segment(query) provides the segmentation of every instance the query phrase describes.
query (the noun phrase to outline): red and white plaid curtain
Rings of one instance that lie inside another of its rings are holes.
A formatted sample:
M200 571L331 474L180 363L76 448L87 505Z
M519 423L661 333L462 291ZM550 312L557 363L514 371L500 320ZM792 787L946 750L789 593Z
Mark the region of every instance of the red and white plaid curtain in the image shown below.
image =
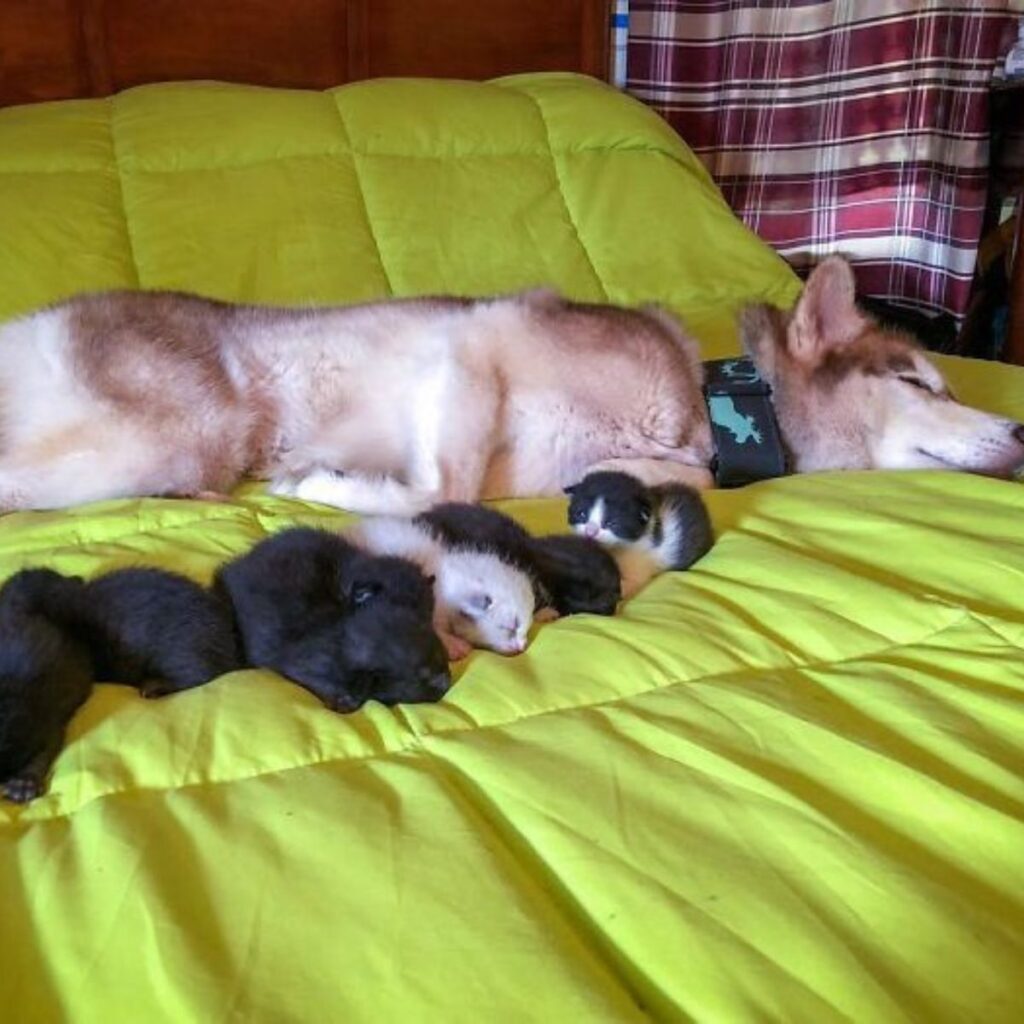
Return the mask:
M998 58L1010 48L1024 0L691 0L631 0L629 20L628 89L661 113L702 158L738 215L800 271L834 251L848 255L856 265L859 289L865 294L928 311L946 311L961 317L967 306L986 198L988 137L988 89Z

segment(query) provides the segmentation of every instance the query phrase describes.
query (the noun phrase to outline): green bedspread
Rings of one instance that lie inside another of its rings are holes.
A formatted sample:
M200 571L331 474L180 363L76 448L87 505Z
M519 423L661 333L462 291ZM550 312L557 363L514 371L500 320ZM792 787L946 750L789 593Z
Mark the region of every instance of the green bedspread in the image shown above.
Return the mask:
M582 616L535 629L529 651L513 659L475 652L443 704L331 714L309 694L268 673L235 673L196 691L149 703L127 688L100 686L75 720L47 796L24 808L0 803L0 1013L12 1022L415 1021L1019 1021L1024 996L1024 490L1019 485L942 472L822 474L709 495L719 543L692 572L660 578L613 620ZM663 301L685 316L711 355L732 350L732 310L751 297L789 303L798 285L783 264L734 220L695 159L656 117L625 97L580 77L541 75L480 84L380 81L317 94L205 85L143 87L107 101L0 110L0 316L80 291L109 287L182 288L236 301L319 302L436 292L480 294L545 283L590 300ZM208 578L217 565L270 532L298 522L338 524L343 514L266 496L260 484L245 484L229 505L145 499L0 518L0 577L33 563L86 574L145 561ZM951 360L944 366L963 398L1024 419L1024 371ZM503 506L535 530L562 528L564 503L520 500Z

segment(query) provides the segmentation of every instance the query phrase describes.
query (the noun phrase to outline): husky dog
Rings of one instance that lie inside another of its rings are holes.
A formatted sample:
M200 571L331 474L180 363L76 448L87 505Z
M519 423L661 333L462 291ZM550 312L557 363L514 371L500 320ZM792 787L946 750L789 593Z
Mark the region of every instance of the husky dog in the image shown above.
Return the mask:
M535 596L532 581L526 572L494 551L468 546L447 546L424 522L393 517L376 517L360 521L344 530L347 539L375 554L398 556L414 561L434 582L435 604L434 627L453 661L465 657L474 646L508 655L518 654L526 649L528 632L534 616Z
M370 514L415 514L440 501L556 494L594 468L627 471L648 484L673 482L709 487L713 447L697 344L664 312L574 303L542 291L482 300L411 299L340 308L292 309L235 306L174 293L115 292L78 297L8 323L0 331L0 510L51 508L114 497L224 492L246 474L272 478L271 490ZM852 271L844 260L830 257L814 270L792 315L764 306L751 307L740 317L742 341L771 389L782 440L792 470L948 468L1010 477L1024 462L1024 426L957 403L937 369L908 337L882 328L856 307Z
M371 557L336 535L316 529L298 528L282 531L218 570L213 587L233 608L246 664L273 669L314 693L332 709L348 713L372 698L386 704L437 701L451 683L444 649L432 628L433 600L430 583L414 564L403 559Z
M678 483L647 487L628 473L600 471L589 474L581 481L564 489L570 497L568 519L575 532L593 539L610 548L621 572L623 598L631 597L654 576L664 571L686 569L709 550L713 542L711 524L704 502L696 490Z
M46 776L63 745L66 727L78 708L89 696L93 682L91 661L87 648L67 632L36 611L34 587L25 588L17 574L0 589L0 786L5 797L14 802L28 802L44 791ZM64 579L58 573L51 574L58 581Z
M426 524L438 539L450 547L462 547L492 552L529 575L534 580L534 594L539 611L534 615L537 620L582 613L612 615L621 597L620 573L614 560L597 542L568 535L533 537L510 517L494 509L465 503L449 502L439 504L417 517L416 521Z

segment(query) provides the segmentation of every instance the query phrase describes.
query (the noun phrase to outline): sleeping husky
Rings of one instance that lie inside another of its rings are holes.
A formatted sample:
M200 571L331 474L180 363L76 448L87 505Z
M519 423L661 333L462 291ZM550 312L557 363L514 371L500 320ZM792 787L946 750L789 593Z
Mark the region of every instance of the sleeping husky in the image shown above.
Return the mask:
M272 490L364 513L414 514L439 501L556 494L594 469L623 470L650 484L674 481L709 487L713 449L697 345L663 312L571 303L543 291L484 300L410 299L341 308L293 309L235 306L174 293L113 292L79 297L0 326L0 510L54 508L114 497L224 493L245 475L269 477ZM906 337L881 329L855 307L853 275L844 260L831 257L814 270L793 313L752 306L741 316L742 341L771 387L784 447L792 470L940 467L1009 477L1024 461L1024 427L956 402L938 371Z

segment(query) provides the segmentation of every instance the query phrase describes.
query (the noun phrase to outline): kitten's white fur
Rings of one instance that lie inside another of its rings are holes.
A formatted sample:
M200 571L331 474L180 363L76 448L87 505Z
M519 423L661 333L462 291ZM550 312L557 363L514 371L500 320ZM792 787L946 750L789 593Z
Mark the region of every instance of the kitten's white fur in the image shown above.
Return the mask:
M662 538L659 544L654 544L649 523L643 535L635 541L625 541L605 525L605 500L599 496L589 510L587 521L573 525L574 532L592 538L608 548L617 563L620 572L623 601L630 598L646 585L653 577L667 570L671 564L671 552L677 550L683 526L678 516L671 511L664 518L662 524Z
M448 549L435 538L429 529L408 519L383 516L360 520L343 531L348 540L376 554L400 556L412 560L429 576L434 577L435 609L434 626L453 658L466 656L469 646L489 649L504 654L516 654L525 649L535 606L533 587L527 575L491 553L468 550Z

